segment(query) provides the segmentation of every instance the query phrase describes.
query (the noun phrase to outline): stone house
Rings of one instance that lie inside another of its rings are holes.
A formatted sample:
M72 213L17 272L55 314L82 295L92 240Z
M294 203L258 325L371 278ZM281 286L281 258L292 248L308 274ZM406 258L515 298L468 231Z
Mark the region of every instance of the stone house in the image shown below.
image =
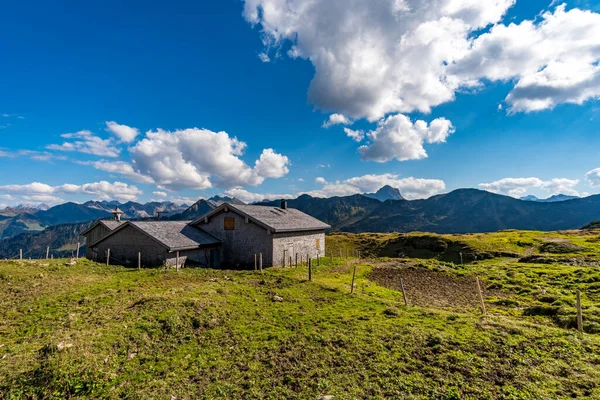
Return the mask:
M325 256L325 232L330 226L298 210L287 208L287 202L282 201L281 207L271 207L256 205L223 204L193 222L177 221L160 221L120 222L116 213L114 221L101 221L83 233L87 239L88 247L87 258L104 263L110 248L111 263L130 265L137 265L138 253L142 254L142 266L175 265L179 259L179 266L186 263L212 267L229 266L253 268L256 255L262 254L263 266L284 266L295 263L296 257L308 257Z
M316 258L325 255L325 231L329 225L296 209L287 208L287 202L282 201L281 207L272 207L256 205L223 204L190 224L207 232L220 239L223 244L222 251L222 262L227 265L238 266L253 266L255 254L262 254L263 266L285 266L290 264L290 258L294 264L297 256Z
M129 265L137 265L139 255L143 266L159 266L163 265L174 266L180 266L193 264L209 267L218 267L220 263L220 253L221 241L206 232L189 226L189 221L128 221L121 224L107 235L87 246L91 252L91 259L98 262L106 262L110 248L110 259L112 264Z

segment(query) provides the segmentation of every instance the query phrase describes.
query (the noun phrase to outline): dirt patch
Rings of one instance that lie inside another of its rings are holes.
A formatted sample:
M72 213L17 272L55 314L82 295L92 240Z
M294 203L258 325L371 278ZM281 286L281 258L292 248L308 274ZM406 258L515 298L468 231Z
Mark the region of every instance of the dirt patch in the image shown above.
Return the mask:
M570 266L595 267L600 267L600 260L594 258L586 257L552 257L541 255L533 255L525 257L518 260L520 263L543 264L558 264Z
M392 266L386 265L375 267L368 278L382 286L391 289L401 291L401 279L403 280L409 304L422 307L445 308L455 309L460 308L476 308L481 306L477 290L476 280L471 277L455 277L448 274L410 266ZM482 289L485 295L491 295L490 291L486 292L485 285L482 281Z

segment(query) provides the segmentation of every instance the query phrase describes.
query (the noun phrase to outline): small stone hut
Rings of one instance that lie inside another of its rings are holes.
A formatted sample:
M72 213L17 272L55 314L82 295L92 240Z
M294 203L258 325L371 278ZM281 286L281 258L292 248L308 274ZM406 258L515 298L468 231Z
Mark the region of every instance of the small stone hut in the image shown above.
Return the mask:
M325 255L325 230L331 226L296 209L287 208L287 201L282 201L280 207L275 207L256 205L223 204L190 224L207 232L217 238L223 243L222 252L222 262L227 265L253 267L255 254L262 254L263 266L284 266L295 263L297 255L305 260L307 256L312 258Z
M189 225L189 221L130 221L121 224L107 235L89 245L92 260L99 262L106 262L109 248L111 263L123 265L137 265L140 254L142 266L171 266L198 265L208 267L217 267L221 264L220 255L221 241L208 233L193 227Z

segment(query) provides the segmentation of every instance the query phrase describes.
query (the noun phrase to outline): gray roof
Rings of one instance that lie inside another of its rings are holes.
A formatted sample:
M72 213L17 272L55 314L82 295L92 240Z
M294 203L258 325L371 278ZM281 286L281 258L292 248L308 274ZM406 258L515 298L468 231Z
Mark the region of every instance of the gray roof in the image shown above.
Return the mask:
M95 223L89 228L81 233L80 235L84 236L90 232L99 225L104 225L108 230L112 231L118 227L122 224L126 223L122 221L108 220L100 220Z
M128 223L137 228L165 246L169 251L173 251L197 248L207 246L220 245L221 241L204 231L189 225L189 221L133 221Z
M115 229L125 222L122 221L108 220L103 220L99 222L101 223L107 227L111 231Z
M221 241L208 233L190 225L188 221L129 221L120 225L109 234L93 244L95 245L116 234L127 226L130 226L142 232L163 246L169 251L176 251L196 249L203 247L220 245Z
M205 219L222 211L227 207L230 210L236 212L242 216L246 216L254 222L276 233L287 232L312 231L323 230L330 228L331 226L315 218L296 209L288 208L284 209L276 207L257 205L228 204L224 204L193 222L192 225L200 223Z

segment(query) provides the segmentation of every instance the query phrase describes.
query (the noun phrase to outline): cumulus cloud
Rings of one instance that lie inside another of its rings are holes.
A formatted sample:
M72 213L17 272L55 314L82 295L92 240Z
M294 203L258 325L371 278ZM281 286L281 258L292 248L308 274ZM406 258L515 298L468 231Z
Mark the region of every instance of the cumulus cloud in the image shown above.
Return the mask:
M357 142L361 142L365 137L365 135L364 131L360 130L353 130L349 128L344 128L344 131L348 137Z
M231 197L236 198L246 203L261 202L265 200L269 200L290 199L296 196L289 194L265 194L253 193L241 188L234 188L228 190L224 192L225 195Z
M61 144L52 144L46 147L47 149L51 150L69 152L77 152L107 157L111 157L115 158L119 156L120 150L115 145L113 141L109 139L104 140L96 136L89 130L83 130L73 133L69 133L61 135L62 138L70 140L71 141L66 141Z
M505 178L489 183L478 184L480 188L495 193L508 195L514 197L521 197L527 194L532 189L542 189L547 191L551 194L562 194L575 196L579 196L579 192L574 188L579 184L579 180L574 180L563 178L555 178L547 182L535 177L528 178Z
M152 193L155 197L159 198L163 198L163 199L167 197L169 195L165 192L156 191Z
M84 165L89 165L93 167L98 170L121 175L138 183L153 184L154 180L150 176L145 176L135 171L133 167L130 163L122 161L111 161L99 160L101 161L88 162L90 161L79 162L77 163Z
M444 118L434 119L429 125L426 121L419 120L414 123L406 116L402 114L396 114L380 121L376 129L367 133L370 143L359 148L363 160L367 160L379 162L387 162L395 159L401 161L422 159L428 157L423 143L440 143L445 142L447 137L455 131L451 122Z
M255 186L263 183L266 178L283 178L289 171L290 160L272 149L264 149L253 169L240 158L248 145L234 137L230 137L226 132L213 132L209 130L195 128L170 132L159 130L147 133L145 138L130 149L132 157L132 167L136 173L152 178L159 187L177 190L186 188L199 189L212 188L213 184L219 187L229 188L241 186Z
M333 182L328 182L325 178L321 177L316 178L315 182L323 186L319 189L310 191L305 191L293 194L269 194L253 193L241 188L236 188L226 191L225 195L237 198L246 202L259 202L266 199L271 200L295 198L303 194L307 194L311 196L325 198L337 196L347 196L374 192L386 185L398 188L406 199L411 199L428 198L445 190L445 184L442 180L428 179L417 179L412 177L402 178L394 174L370 174Z
M600 168L596 168L596 169L589 171L586 175L586 180L591 187L600 187Z
M516 86L506 99L510 112L531 111L550 108L561 103L580 103L600 96L599 60L600 56L600 14L575 8L567 11L565 5L560 5L533 20L525 20L517 24L506 24L501 20L516 0L384 0L375 2L359 0L245 0L244 18L252 24L260 27L266 53L279 51L285 46L291 46L287 56L310 60L316 71L308 91L309 100L321 109L340 113L351 118L366 118L376 121L391 113L429 112L432 107L454 100L457 90L483 86L487 80L516 81ZM491 25L491 30L481 29Z
M87 183L82 185L68 184L57 186L52 186L38 182L22 185L8 185L0 186L0 193L16 194L23 195L23 198L28 195L28 199L34 199L34 195L39 199L43 196L53 196L57 194L78 194L89 195L100 200L109 200L132 201L136 200L139 195L144 193L136 187L125 183L119 182L110 183L105 181Z
M429 179L419 179L412 177L400 178L397 174L369 174L334 182L328 182L322 178L317 182L324 186L320 189L306 193L316 197L346 196L350 195L375 192L385 185L388 185L399 189L403 196L407 199L427 198L445 191L445 184L443 180Z
M344 125L348 125L352 124L352 121L342 114L334 113L329 116L328 120L323 123L322 127L324 128L328 128L332 126L340 124Z
M132 143L139 134L139 129L130 127L126 125L121 125L113 121L106 121L106 131L110 132L116 136L121 141L125 143Z

